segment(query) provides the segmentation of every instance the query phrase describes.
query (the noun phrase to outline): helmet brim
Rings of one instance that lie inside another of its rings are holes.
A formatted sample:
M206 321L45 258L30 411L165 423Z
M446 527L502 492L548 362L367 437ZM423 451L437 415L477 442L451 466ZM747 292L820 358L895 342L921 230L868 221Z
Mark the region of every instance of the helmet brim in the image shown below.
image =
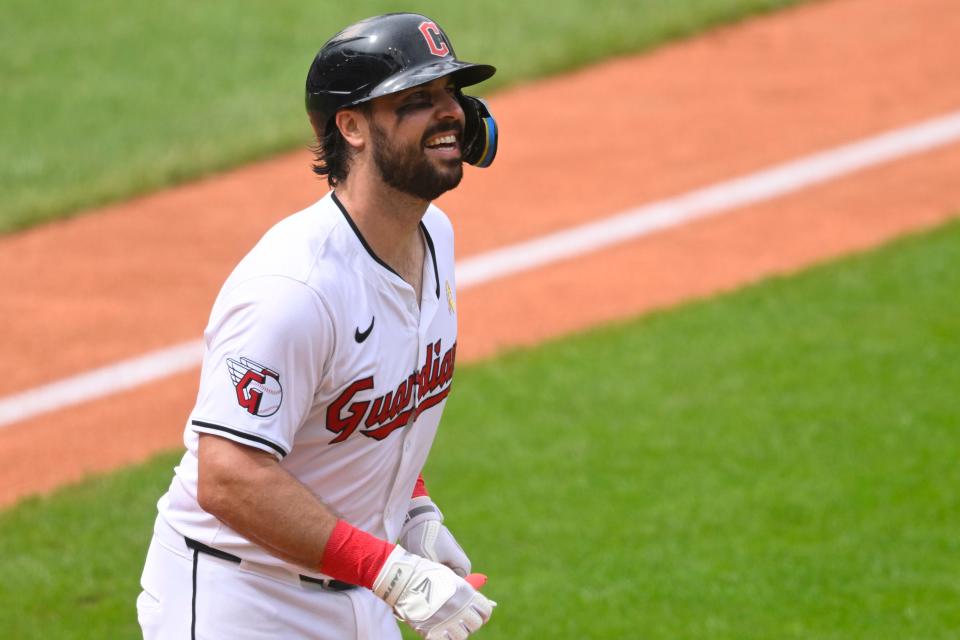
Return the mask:
M495 74L496 68L491 65L472 63L455 60L442 60L422 65L416 66L394 75L374 87L362 98L340 107L355 106L376 98L406 90L451 75L458 88L475 85L488 79Z
M489 65L452 60L444 60L414 67L392 76L369 90L360 98L338 105L335 110L359 105L375 98L391 94L424 84L448 75L452 76L457 87L461 88L478 84L492 77L496 72L496 67ZM322 113L328 111L332 92L328 91L323 93L307 93L306 102L308 111L318 111Z

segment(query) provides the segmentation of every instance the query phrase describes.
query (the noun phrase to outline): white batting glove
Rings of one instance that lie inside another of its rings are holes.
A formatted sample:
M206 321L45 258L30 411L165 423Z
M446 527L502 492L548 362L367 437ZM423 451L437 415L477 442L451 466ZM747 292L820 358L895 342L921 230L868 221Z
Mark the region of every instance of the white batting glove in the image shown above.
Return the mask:
M427 495L411 499L406 520L401 530L399 544L412 553L447 566L461 577L467 576L471 569L471 562L448 528L443 525L443 514Z
M474 589L467 581L453 573L451 569L443 565L410 553L398 545L390 554L375 581L373 588L374 593L390 605L397 617L412 627L419 635L427 640L464 640L488 621L496 604Z

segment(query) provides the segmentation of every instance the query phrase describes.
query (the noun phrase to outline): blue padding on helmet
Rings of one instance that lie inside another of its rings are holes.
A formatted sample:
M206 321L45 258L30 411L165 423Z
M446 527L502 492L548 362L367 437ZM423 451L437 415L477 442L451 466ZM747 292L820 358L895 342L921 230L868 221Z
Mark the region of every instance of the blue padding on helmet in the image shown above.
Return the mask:
M469 164L483 168L491 165L496 155L498 144L498 127L484 99L459 94L458 98L465 114L466 122L464 129L463 150L463 160Z
M495 118L492 115L482 118L483 128L485 131L485 143L481 157L472 165L482 168L487 167L491 165L496 155L498 143L498 130Z

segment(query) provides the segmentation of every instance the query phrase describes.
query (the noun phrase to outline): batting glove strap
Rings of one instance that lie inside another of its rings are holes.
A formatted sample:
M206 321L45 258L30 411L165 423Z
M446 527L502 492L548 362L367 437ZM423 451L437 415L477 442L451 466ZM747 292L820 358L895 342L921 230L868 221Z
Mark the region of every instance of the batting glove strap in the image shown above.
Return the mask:
M395 615L413 628L420 636L429 639L466 638L488 620L496 603L490 601L447 567L410 553L398 545L389 556L375 582L373 589L374 593L392 607Z
M429 496L419 496L411 499L408 506L408 510L400 536L408 529L422 522L435 520L441 522L444 520L442 513Z
M464 577L470 573L471 563L468 557L447 527L442 524L443 518L442 514L428 496L411 499L407 520L401 530L399 544L410 552L451 568L457 575Z

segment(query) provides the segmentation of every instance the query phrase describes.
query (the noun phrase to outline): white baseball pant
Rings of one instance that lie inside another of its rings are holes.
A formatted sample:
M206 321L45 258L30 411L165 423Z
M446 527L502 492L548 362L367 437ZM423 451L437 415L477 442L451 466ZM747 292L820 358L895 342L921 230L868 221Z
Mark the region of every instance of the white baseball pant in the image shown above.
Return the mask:
M141 580L142 591L137 600L138 618L145 640L189 639L194 640L278 640L282 639L339 640L400 640L401 636L395 620L388 606L368 589L332 590L319 584L304 581L299 576L279 568L228 560L188 547L186 540L158 516Z

